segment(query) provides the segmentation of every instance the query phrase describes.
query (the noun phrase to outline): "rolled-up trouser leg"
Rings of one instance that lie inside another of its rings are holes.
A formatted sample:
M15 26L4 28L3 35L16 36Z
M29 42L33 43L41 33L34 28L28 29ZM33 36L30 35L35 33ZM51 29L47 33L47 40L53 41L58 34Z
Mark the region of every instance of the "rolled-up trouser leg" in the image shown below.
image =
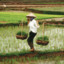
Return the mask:
M28 41L28 44L32 50L33 47L34 49L33 44L33 40L36 34L37 33L30 32L29 35L29 37L27 41Z

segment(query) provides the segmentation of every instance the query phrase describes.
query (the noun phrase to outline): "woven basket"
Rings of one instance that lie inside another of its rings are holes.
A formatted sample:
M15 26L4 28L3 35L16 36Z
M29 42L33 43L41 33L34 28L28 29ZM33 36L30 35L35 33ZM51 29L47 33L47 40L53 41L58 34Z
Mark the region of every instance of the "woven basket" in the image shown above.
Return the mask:
M40 45L46 45L50 42L49 41L45 41L37 40L36 43Z
M17 40L18 39L22 39L23 40L27 38L27 36L20 35L16 35Z

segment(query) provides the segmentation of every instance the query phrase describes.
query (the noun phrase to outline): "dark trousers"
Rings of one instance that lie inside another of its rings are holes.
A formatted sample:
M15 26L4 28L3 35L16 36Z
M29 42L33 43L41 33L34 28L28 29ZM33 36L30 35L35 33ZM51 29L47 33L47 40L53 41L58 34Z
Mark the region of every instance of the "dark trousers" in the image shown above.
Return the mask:
M29 36L27 40L28 42L28 44L32 50L33 46L33 40L36 35L36 33L33 33L32 30L29 34Z

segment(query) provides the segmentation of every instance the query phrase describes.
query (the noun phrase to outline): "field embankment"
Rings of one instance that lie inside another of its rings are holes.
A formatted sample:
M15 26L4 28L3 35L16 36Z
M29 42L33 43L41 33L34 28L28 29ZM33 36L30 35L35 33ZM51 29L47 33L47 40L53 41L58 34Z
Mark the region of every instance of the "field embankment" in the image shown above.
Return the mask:
M64 4L48 4L36 5L18 5L20 4L16 5L12 5L14 4L10 5L2 4L4 5L0 5L0 10L26 10L28 8L36 8L49 7L63 7L64 5Z

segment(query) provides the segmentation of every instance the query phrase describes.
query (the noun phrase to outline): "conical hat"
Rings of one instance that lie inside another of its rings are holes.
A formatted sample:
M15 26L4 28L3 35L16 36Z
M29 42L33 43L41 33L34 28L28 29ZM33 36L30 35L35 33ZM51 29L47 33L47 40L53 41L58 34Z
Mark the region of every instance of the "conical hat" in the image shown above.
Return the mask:
M36 18L36 16L32 13L31 13L26 16L28 17L32 17Z

